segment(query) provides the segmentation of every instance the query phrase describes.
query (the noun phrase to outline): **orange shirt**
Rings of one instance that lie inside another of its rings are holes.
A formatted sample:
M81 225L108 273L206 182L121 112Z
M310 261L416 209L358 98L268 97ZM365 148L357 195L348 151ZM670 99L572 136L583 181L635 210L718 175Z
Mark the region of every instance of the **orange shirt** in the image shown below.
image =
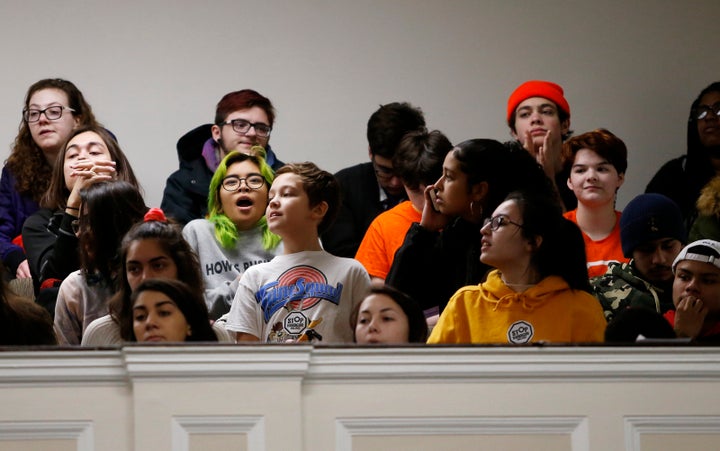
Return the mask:
M590 278L604 274L607 271L608 263L612 261L624 263L629 262L629 259L624 257L621 245L619 221L622 213L616 210L616 222L610 234L606 237L597 241L592 240L584 231L582 233L585 244L586 255L588 271ZM577 224L577 209L565 213L564 217Z
M370 225L361 243L355 257L366 269L371 277L386 278L392 264L395 253L402 244L412 223L421 221L421 213L416 210L410 201L405 201L391 209L378 215Z

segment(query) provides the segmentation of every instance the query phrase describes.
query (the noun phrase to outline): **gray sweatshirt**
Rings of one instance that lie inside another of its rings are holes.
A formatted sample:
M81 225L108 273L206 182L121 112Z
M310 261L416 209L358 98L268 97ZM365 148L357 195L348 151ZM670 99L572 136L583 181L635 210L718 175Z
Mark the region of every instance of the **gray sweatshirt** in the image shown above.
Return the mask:
M214 233L214 224L205 219L197 219L190 222L184 227L183 234L185 238L198 255L205 285L205 298L212 319L216 319L223 314L229 311L233 298L238 287L238 281L247 268L255 264L267 262L277 255L282 254L282 244L278 245L275 249L265 250L262 245L262 230L259 226L241 233L235 247L231 249L223 248L216 239Z

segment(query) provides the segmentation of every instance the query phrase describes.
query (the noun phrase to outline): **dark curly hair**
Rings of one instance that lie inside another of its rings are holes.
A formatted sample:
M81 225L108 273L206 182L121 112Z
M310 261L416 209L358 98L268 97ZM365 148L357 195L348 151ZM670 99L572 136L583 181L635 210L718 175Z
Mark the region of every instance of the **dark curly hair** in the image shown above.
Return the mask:
M43 152L33 139L28 125L25 120L21 120L18 131L9 157L6 161L6 166L12 173L16 180L15 190L22 195L26 195L39 203L43 195L48 188L51 179L52 169ZM68 106L74 110L73 115L78 121L80 125L100 125L96 120L90 105L86 102L82 93L72 82L58 78L40 80L29 87L25 98L23 111L28 108L30 99L36 92L46 89L57 89L63 91L68 97Z
M169 221L146 220L136 224L127 232L122 241L119 254L120 266L118 277L118 290L108 303L109 311L112 318L120 327L120 333L123 341L133 341L132 321L124 320L132 315L132 304L130 300L132 290L128 283L126 262L130 246L137 241L146 240L155 240L164 252L171 257L177 268L177 275L179 279L187 283L201 298L204 293L204 283L198 256L183 237L180 224Z

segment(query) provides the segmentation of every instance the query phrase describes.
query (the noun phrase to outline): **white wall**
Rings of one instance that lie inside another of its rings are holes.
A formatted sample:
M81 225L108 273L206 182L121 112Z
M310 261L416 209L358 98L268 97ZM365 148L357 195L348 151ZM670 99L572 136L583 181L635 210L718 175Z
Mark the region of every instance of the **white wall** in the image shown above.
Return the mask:
M507 95L522 81L533 78L554 80L564 86L572 111L572 127L577 133L605 126L625 140L630 150L628 178L619 195L619 208L641 191L662 162L685 151L686 115L699 90L720 77L720 65L714 33L720 13L718 0L671 1L651 0L626 1L388 0L304 0L228 1L151 0L105 1L8 0L0 3L0 55L3 61L0 80L0 158L4 161L16 133L26 87L41 78L60 76L74 81L84 93L101 121L117 135L141 180L149 205L159 205L165 179L177 166L175 142L187 129L212 120L217 101L228 91L251 87L270 97L279 113L271 143L285 161L312 160L331 172L366 159L365 123L380 103L406 99L425 110L429 126L444 131L453 142L476 137L509 138L504 118Z

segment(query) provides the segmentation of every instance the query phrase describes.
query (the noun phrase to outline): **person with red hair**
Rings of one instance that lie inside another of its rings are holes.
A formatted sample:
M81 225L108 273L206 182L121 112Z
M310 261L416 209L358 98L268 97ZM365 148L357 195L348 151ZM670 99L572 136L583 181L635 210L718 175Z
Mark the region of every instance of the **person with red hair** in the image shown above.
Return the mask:
M597 129L569 139L564 145L564 152L568 157L567 167L570 174L566 184L574 193L578 202L578 208L565 213L565 217L578 225L583 235L587 257L588 272L590 277L600 276L606 272L610 262L628 263L630 258L624 256L621 244L620 225L621 212L615 210L617 192L622 185L627 167L627 149L623 141L606 129Z
M177 143L177 151L180 162L180 168L168 177L164 191L161 207L168 215L183 225L194 219L204 218L207 214L208 192L211 179L220 162L230 151L237 150L248 154L253 146L262 146L266 152L266 161L274 171L283 165L269 146L270 135L275 121L275 109L268 98L250 88L226 94L217 105L214 123L201 125L182 136Z

